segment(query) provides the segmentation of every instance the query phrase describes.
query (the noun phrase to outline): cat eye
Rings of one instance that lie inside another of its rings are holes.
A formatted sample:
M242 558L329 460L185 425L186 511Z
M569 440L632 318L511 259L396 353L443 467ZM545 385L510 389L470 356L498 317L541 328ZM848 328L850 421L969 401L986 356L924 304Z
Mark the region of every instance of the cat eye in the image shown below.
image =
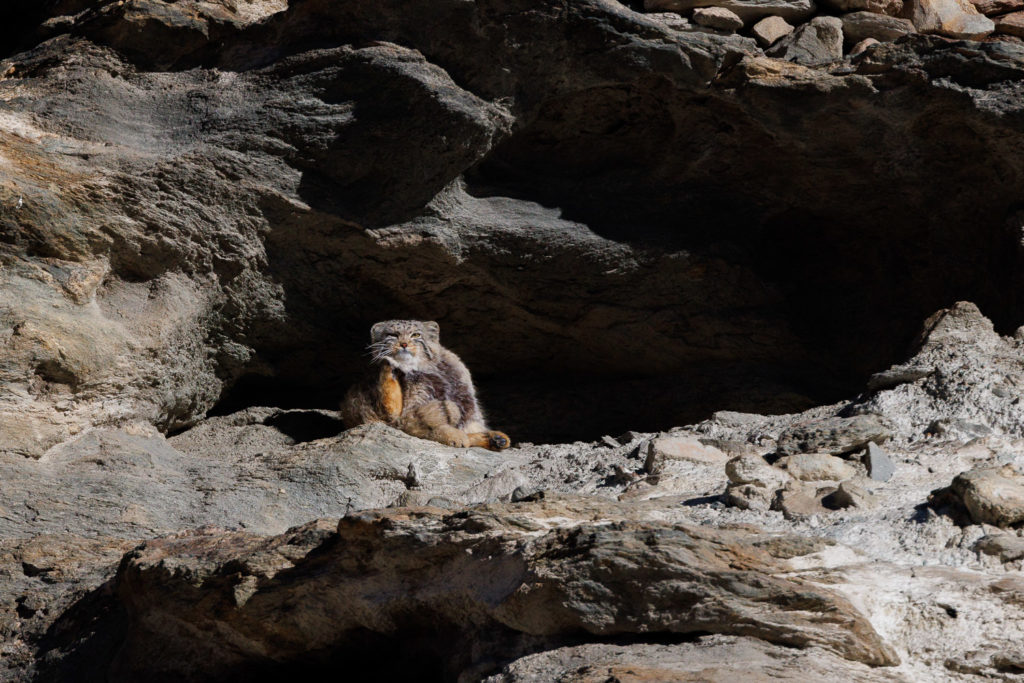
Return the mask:
M419 338L421 337L421 333L417 332L415 332L411 335L413 339L414 338Z

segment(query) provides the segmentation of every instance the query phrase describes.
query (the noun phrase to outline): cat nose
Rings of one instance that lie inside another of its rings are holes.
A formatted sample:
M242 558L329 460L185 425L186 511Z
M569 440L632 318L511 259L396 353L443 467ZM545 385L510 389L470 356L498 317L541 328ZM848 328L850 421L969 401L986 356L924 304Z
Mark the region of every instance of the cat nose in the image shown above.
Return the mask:
M400 344L401 348L406 348L408 347L408 343L406 342L401 342Z

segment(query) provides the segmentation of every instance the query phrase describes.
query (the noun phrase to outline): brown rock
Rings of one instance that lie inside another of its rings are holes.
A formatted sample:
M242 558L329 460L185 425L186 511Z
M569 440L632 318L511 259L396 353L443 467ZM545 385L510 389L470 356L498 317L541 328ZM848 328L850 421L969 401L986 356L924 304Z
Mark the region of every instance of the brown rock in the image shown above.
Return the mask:
M843 26L844 39L849 44L857 43L867 38L871 38L881 41L891 41L902 35L915 32L915 25L907 19L887 16L865 11L844 14L841 18Z
M361 658L368 633L383 645L398 637L405 648L424 647L454 671L468 671L501 651L511 632L521 634L540 650L585 633L599 637L704 632L750 636L796 647L818 646L852 661L884 666L899 661L862 615L839 594L798 577L783 577L785 558L823 550L829 543L753 529L694 527L657 521L659 509L573 497L479 507L455 514L427 508L402 508L358 513L338 522L336 535L327 521L308 525L267 540L241 533L201 532L152 541L135 550L122 565L114 588L133 626L119 654L117 675L125 679L184 676L200 670L207 679L267 660L297 661L325 651L344 661Z
M910 20L920 33L933 33L952 38L979 40L995 31L995 24L981 13L967 0L907 0L903 15Z
M951 486L952 492L959 496L975 523L985 523L1003 527L1024 523L1024 476L1011 467L1007 466L1002 468L978 468L962 473L955 478Z
M818 489L796 481L792 481L783 488L777 491L773 500L772 509L781 511L786 519L793 520L801 520L815 515L826 514L830 511L822 503L822 499L835 491L835 488L829 487Z
M781 38L793 32L794 27L781 17L777 16L769 16L757 22L753 27L750 34L757 40L759 45L763 48L769 47Z
M849 481L839 483L837 490L825 497L822 502L827 507L834 509L851 508L869 509L875 507L876 503L875 497L865 489Z
M852 12L865 11L884 15L897 16L902 13L904 6L903 0L825 0L825 4L834 9L840 12Z
M847 418L841 417L823 418L802 423L789 428L780 435L778 442L779 453L787 454L817 452L839 455L864 447L869 441L880 443L890 438L891 432L881 419L873 415L859 415Z
M1024 9L1024 0L971 0L972 4L983 14L989 16L1013 12Z
M862 52L872 45L878 44L881 41L871 38L865 38L852 47L849 52L850 55L856 55Z
M1009 562L1024 559L1024 538L1010 533L990 534L980 539L975 545L975 549L985 554L999 557L1002 562Z
M995 30L999 33L1019 37L1024 37L1024 11L1017 11L1001 16L995 18Z
M719 7L702 7L694 10L692 17L694 22L699 25L725 31L733 32L743 27L743 21L733 12L725 8Z

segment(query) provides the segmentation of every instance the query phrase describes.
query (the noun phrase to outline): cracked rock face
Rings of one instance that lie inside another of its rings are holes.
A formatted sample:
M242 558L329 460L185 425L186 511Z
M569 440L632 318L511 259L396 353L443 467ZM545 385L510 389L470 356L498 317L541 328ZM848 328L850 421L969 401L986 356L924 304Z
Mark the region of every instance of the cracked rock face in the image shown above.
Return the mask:
M847 18L815 17L813 2L648 2L668 14L708 4L731 10L737 35L612 0L340 3L329 0L14 2L0 56L0 623L0 678L14 681L275 679L350 670L370 658L378 680L582 680L755 676L905 681L1014 676L1024 665L1019 511L997 493L1016 485L1024 444L1021 271L1024 49L1011 39L959 42L917 32L843 56L844 41L906 27L896 15L935 14L939 33L978 36L990 9L853 1L829 7ZM446 448L376 424L346 430L335 409L349 382L365 370L369 325L384 318L437 319L443 341L472 368L492 425L509 432L516 446L501 453Z

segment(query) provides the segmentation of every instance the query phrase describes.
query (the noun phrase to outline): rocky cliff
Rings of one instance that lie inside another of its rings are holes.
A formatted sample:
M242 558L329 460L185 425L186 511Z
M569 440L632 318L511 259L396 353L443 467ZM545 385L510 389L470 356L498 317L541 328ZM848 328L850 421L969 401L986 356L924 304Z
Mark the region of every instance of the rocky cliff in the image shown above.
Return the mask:
M0 44L0 651L8 680L233 680L374 667L375 680L887 680L1010 679L1022 673L1024 474L1022 239L1024 227L1024 42L1014 36L1014 3L717 1L632 3L505 0L359 3L322 0L16 0ZM363 366L369 325L393 316L439 320L443 342L472 368L492 420L518 443L503 454L446 448L379 426L345 430L334 408Z

